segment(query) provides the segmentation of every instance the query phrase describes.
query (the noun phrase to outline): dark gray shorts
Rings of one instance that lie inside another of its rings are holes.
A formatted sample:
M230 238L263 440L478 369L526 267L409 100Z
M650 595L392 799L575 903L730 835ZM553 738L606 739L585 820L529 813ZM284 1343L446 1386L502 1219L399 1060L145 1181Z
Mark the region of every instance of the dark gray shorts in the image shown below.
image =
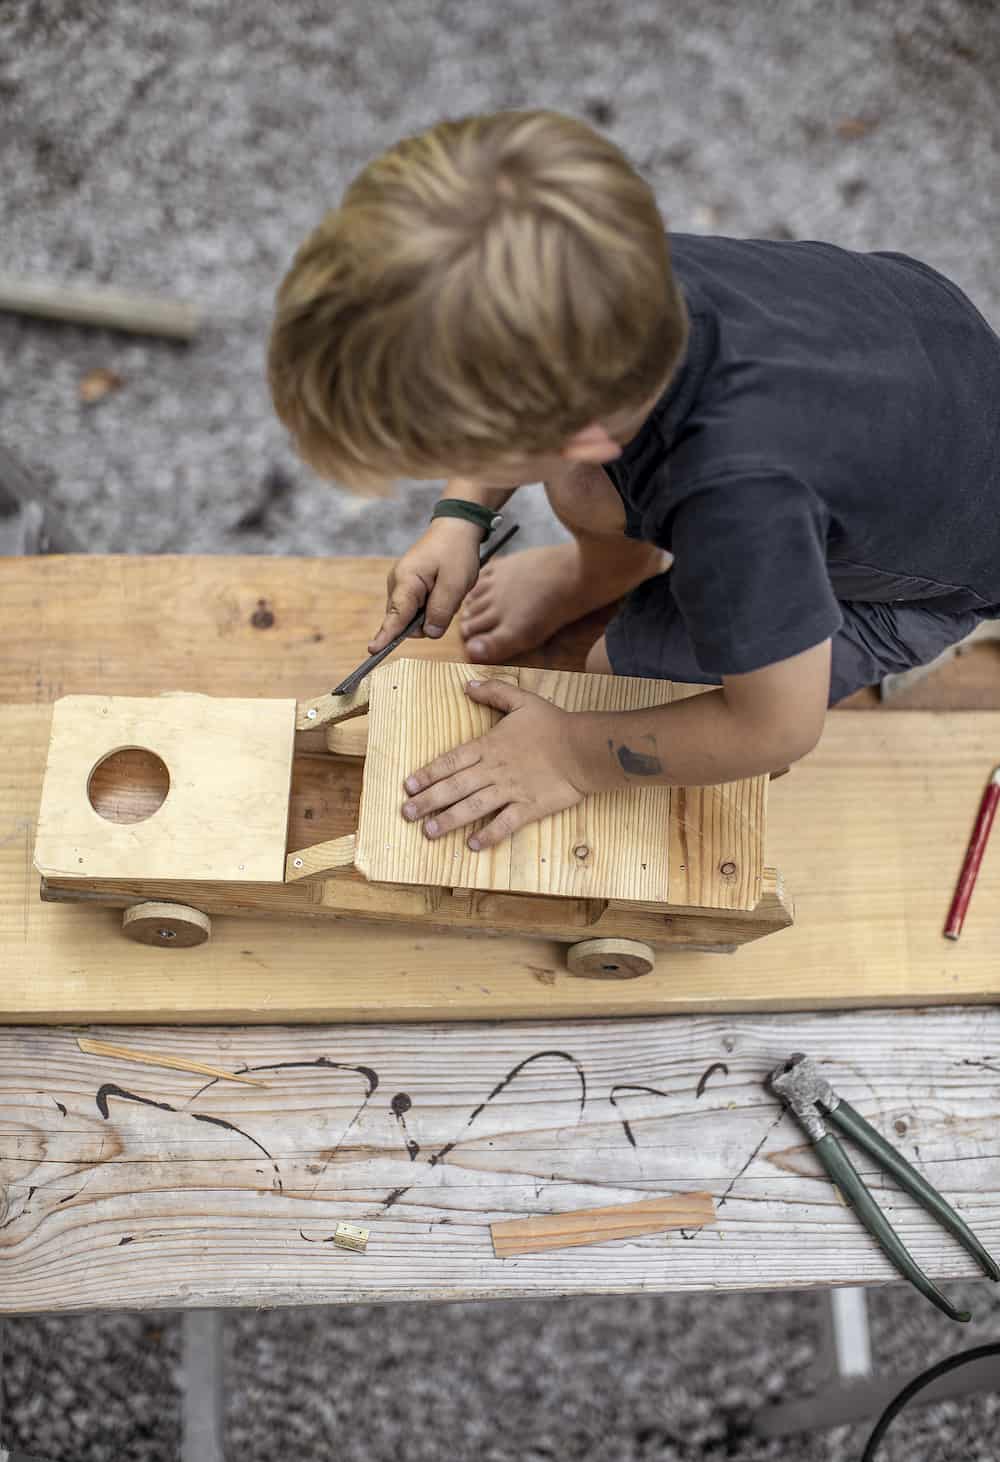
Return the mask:
M929 663L945 649L967 636L983 618L1000 617L998 609L945 612L929 607L926 603L839 601L844 623L832 640L830 706L864 687L878 684L885 676ZM645 581L629 595L606 631L607 654L615 674L702 684L720 684L720 678L701 669L673 596L668 572Z

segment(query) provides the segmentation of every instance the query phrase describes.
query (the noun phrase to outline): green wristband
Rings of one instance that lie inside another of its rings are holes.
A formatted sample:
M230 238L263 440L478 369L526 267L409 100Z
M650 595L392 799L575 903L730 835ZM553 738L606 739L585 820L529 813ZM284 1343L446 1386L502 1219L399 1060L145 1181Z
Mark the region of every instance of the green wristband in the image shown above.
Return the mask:
M444 498L437 502L431 514L432 521L439 518L458 518L472 523L482 529L484 543L502 521L502 515L481 504L462 499Z

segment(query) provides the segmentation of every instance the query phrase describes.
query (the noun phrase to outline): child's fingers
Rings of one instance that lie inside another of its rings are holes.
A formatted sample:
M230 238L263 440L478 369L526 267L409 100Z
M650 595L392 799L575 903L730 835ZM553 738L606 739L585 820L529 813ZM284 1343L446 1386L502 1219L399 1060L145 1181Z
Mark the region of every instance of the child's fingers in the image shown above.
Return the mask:
M466 580L448 580L439 576L427 601L424 631L429 637L436 638L444 634L466 593Z
M413 617L423 602L426 592L425 587L420 580L411 580L390 586L385 615L381 626L369 645L369 653L374 654L398 634Z

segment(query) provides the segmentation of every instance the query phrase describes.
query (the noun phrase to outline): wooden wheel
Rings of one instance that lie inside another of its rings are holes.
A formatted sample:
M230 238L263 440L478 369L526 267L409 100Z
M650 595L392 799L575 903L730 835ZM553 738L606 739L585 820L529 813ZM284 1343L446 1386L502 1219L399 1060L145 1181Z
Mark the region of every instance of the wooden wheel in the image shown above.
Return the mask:
M122 927L126 936L132 940L149 946L185 948L199 945L207 941L211 933L211 922L208 916L195 908L175 903L147 902L132 906L124 911Z
M567 952L567 964L571 973L578 976L596 979L626 979L648 974L655 966L654 950L642 942L617 938L604 938L584 941L570 946Z

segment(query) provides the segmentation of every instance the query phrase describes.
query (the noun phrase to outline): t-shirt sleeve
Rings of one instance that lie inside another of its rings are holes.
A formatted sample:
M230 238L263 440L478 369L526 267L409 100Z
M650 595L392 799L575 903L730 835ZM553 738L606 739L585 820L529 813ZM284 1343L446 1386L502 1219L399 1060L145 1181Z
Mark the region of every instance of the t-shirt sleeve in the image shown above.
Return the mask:
M664 540L675 556L671 572L673 594L702 669L716 675L747 673L805 651L835 635L843 618L827 570L825 547L830 517L819 497L790 474L739 474L694 487L669 515Z

